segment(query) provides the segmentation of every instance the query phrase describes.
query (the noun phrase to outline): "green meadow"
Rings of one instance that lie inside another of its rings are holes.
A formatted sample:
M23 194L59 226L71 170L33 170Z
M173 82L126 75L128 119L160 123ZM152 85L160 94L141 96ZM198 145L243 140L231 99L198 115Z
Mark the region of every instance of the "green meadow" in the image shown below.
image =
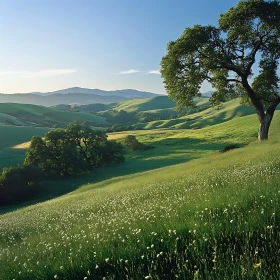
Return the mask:
M166 128L123 132L110 134L109 138L121 141L129 134L134 134L140 142L153 146L151 150L139 151L126 150L126 163L118 165L113 165L96 170L90 175L67 180L43 182L41 186L41 196L38 200L54 199L24 207L20 205L5 209L0 217L0 279L280 279L279 259L280 241L279 228L280 190L279 186L280 154L279 127L280 113L276 112L272 124L269 141L260 144L256 141L258 122L256 115L238 117L232 105L232 111L218 111L225 120L198 129ZM242 148L223 153L218 152L229 144L236 144Z

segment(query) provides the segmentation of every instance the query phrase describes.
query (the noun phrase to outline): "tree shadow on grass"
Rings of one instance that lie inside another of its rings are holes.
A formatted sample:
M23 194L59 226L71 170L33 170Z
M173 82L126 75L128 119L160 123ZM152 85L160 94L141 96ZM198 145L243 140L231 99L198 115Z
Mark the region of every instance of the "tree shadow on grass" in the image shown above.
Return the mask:
M19 204L0 208L0 214L3 214L12 211L37 203L52 199L68 193L74 191L82 185L92 184L117 177L139 173L186 162L195 159L203 157L219 151L227 145L233 144L232 143L220 142L222 143L207 142L203 139L199 139L187 137L183 138L169 138L152 142L153 148L134 152L130 150L126 150L126 161L121 164L113 164L96 169L92 173L87 175L60 180L42 182L39 187L40 187L39 195L32 200ZM245 145L237 143L240 147Z

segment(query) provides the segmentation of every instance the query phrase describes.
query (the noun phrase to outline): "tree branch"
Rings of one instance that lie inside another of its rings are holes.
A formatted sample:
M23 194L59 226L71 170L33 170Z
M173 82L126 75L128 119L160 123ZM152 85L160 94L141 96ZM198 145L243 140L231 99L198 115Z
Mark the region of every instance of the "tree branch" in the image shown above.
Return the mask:
M228 79L225 81L230 82L234 82L242 84L242 81L241 81L237 79Z

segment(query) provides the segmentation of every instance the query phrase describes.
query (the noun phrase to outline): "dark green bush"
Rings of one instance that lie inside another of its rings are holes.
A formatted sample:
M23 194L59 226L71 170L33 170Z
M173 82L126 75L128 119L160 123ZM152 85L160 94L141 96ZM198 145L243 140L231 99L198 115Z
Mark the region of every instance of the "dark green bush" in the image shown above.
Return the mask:
M235 149L240 148L238 145L235 144L231 144L226 146L221 150L219 151L222 153Z
M125 146L133 149L134 150L139 150L143 149L144 145L138 141L134 135L127 135L124 142Z
M4 205L23 201L31 198L38 192L37 184L44 179L44 175L41 169L33 165L29 164L24 164L14 167L4 168L0 177L0 205Z

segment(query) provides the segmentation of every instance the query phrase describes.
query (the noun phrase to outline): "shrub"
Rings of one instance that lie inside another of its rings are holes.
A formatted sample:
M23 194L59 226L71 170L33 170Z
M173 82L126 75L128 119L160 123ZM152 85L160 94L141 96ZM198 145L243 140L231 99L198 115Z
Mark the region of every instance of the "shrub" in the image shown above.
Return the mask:
M29 164L23 164L15 167L4 168L0 177L0 205L8 204L16 202L19 202L32 197L37 191L37 184L44 179L44 175L41 169L33 165Z
M240 148L238 145L235 144L231 144L226 146L221 150L219 151L222 153L235 149Z
M137 140L135 136L133 135L127 135L125 139L125 141L124 143L126 147L130 147L131 148L135 151L138 150L147 150L155 147L150 145L145 145Z
M143 149L144 145L138 141L134 135L127 135L125 139L125 146L128 147L132 148L134 150L139 150Z

